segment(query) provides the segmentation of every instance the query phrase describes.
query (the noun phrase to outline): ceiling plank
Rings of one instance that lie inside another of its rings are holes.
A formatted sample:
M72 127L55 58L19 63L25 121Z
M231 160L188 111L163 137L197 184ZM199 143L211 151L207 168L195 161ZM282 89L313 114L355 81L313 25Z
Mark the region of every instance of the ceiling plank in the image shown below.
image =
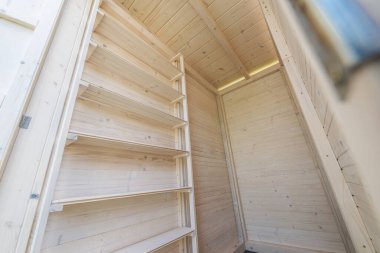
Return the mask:
M229 42L219 27L216 22L212 17L210 13L204 3L200 0L190 0L189 2L203 20L210 30L215 37L216 39L223 48L229 57L240 72L242 74L243 74L246 79L250 78L249 74L246 68L242 62L232 48L231 44Z

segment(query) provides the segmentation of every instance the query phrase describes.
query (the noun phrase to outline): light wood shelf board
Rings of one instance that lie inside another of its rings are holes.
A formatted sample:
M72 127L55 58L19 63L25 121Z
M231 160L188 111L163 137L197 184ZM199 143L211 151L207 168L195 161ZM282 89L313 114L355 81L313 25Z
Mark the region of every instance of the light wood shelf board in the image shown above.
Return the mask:
M84 145L88 146L101 147L105 149L108 148L137 152L166 156L181 157L186 156L190 153L185 150L176 149L158 146L141 143L134 142L109 138L103 136L89 135L84 133L74 132L70 132L69 135L71 136L76 135L76 139L75 143ZM71 138L67 141L73 143L73 138Z
M70 205L87 203L92 202L104 201L117 199L124 198L136 197L148 195L175 192L189 192L192 187L180 187L176 188L169 188L153 190L146 191L132 192L121 193L113 194L109 194L93 196L78 197L72 198L52 200L51 211L62 211L64 206Z
M166 59L135 33L133 32L125 25L105 10L101 9L99 10L104 13L104 17L100 24L97 28L96 32L105 36L106 36L122 48L126 50L142 61L149 65L170 80L178 78L183 74L167 59Z
M171 81L163 76L146 64L142 62L134 56L119 47L109 40L100 35L94 33L92 36L91 45L93 45L94 50L88 58L88 61L98 66L109 70L116 74L125 78L128 80L132 80L136 83L161 95L169 100L174 100L183 95L173 87Z
M81 80L80 84L82 92L80 95L81 98L92 101L109 106L118 108L124 111L128 111L136 115L142 116L147 119L157 122L161 124L166 125L173 127L180 125L185 123L185 121L175 116L157 109L149 105L144 104L133 99L119 94L115 92L100 86Z
M193 229L187 227L183 227L181 228L177 228L161 234L140 242L119 250L115 251L115 253L125 253L148 252L152 252L161 248L168 245L169 244L179 240L184 237L187 236L191 235L193 231Z
M101 5L102 9L107 11L109 13L113 15L111 16L117 17L118 20L128 27L150 45L166 58L169 59L176 54L168 47L168 46L158 39L156 35L152 33L147 29L145 25L142 24L131 15L131 13L127 12L121 3L117 1L109 0L103 0Z

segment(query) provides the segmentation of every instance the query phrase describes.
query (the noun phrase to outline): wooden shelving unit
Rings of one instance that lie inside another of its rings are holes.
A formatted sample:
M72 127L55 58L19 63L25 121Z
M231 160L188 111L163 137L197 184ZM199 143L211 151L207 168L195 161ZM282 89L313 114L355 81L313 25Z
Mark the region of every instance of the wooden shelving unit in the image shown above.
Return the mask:
M98 247L105 252L151 252L162 248L174 242L179 243L182 252L198 253L190 139L188 119L184 60L181 54L171 59L167 59L128 25L128 20L123 15L123 9L116 2L104 0L101 6L92 13L94 24L87 36L88 50L83 52L82 59L86 71L79 80L77 98L71 115L67 123L67 135L60 168L57 168L55 186L49 205L50 212L47 227L41 247L41 252L70 251L78 249L92 251ZM102 223L99 227L92 227L95 221ZM153 144L165 139L163 146Z

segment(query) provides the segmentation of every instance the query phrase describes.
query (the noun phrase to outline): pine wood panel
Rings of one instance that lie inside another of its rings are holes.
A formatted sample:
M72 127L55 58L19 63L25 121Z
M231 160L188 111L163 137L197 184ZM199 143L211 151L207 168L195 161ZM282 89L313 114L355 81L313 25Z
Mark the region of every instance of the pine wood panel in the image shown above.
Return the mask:
M361 216L376 250L380 252L380 232L375 224L379 222L375 217L373 211L370 206L371 201L366 193L365 189L358 174L358 168L351 154L350 149L346 143L342 134L341 128L334 119L334 116L327 102L326 96L321 90L321 84L304 53L303 49L297 40L294 35L294 31L288 27L287 20L281 13L275 12L285 38L296 63L299 72L304 82L310 97L314 105L315 109L324 128L325 132L344 175L347 184L352 194ZM276 4L273 4L274 10L276 10Z
M78 94L74 91L71 95L70 112L64 121L65 143L60 138L60 148L63 154L62 160L55 161L55 175L50 181L51 196L46 202L46 206L50 207L50 216L46 214L47 226L40 229L43 239L41 252L149 252L168 246L172 252L180 252L185 245L192 252L198 252L197 245L194 197L186 95L186 81L184 75L184 61L182 56L177 57L175 64L153 48L152 43L145 40L139 31L133 30L129 20L125 20L124 10L111 1L104 1L99 12L95 7L91 15L95 24L95 29L89 28L86 34L85 45L89 43L89 49L80 54L80 61L84 69L82 77L80 69L76 79ZM159 2L150 2L123 2L135 11L135 15L143 19ZM186 245L182 237L191 237L190 243Z
M192 145L192 150L195 190L196 192L196 203L199 245L200 252L211 253L221 252L230 253L238 246L238 240L230 187L227 168L225 158L222 138L219 126L219 121L215 95L208 91L191 77L187 77L188 96L188 100L190 116L190 129Z
M213 35L199 16L187 0L177 0L173 1L165 0L157 4L149 0L144 0L131 4L126 1L119 0L130 13L142 23L146 25L151 32L157 35L159 39L165 43L173 50L177 52L181 52L192 66L205 78L216 86L218 86L242 76L238 70L219 43L213 37ZM213 18L247 69L251 71L259 66L272 61L277 58L275 50L257 0L216 0L214 1L202 1L205 5Z
M111 14L104 10L100 9L104 16L101 20L100 24L96 28L96 32L108 38L121 48L129 52L154 68L169 79L171 79L177 75L181 72L171 64L168 59L163 58L160 54L151 47L142 39L119 20L111 15Z
M80 34L86 26L86 20L90 10L91 0L65 1L61 13L51 5L59 6L61 1L45 1L43 13L33 33L37 37L36 42L23 36L17 36L18 43L8 43L14 38L0 25L2 36L8 36L1 39L1 46L10 45L0 49L2 57L0 74L4 79L3 70L7 71L2 64L3 59L12 67L12 61L8 56L13 55L20 66L21 75L25 74L23 68L29 68L29 75L22 77L26 83L34 78L34 87L25 109L28 115L33 118L32 126L26 131L20 131L12 148L12 152L9 157L6 169L0 183L0 219L9 221L10 226L0 226L1 235L0 252L26 252L29 236L36 216L39 199L31 199L31 194L41 194L47 172L48 165L55 142L54 138L58 131L60 118L63 113L66 95L69 89L71 76L79 49L81 38ZM53 26L55 31L46 50L45 60L38 60L40 53L39 47L45 47L44 40ZM25 43L35 43L35 46L29 45L30 54L21 59L12 54L15 50L19 50L21 54L25 53L23 47L19 45ZM10 89L6 94L11 102L10 108L13 115L17 115L17 103L12 98ZM27 90L19 81L15 80L17 84L12 86L16 91L17 98L21 101L22 93L20 89ZM0 1L7 4L23 4L28 7L32 4L37 4L38 1ZM9 137L5 125L1 122L1 137ZM28 14L38 16L40 5L35 5L35 13L27 8ZM39 71L38 75L34 77L34 64L38 65ZM12 120L4 116L1 111L1 121L6 120L9 124ZM7 83L1 79L1 88L8 88ZM1 102L1 110L6 108L5 100ZM0 143L2 151L6 151L5 147ZM3 50L9 50L8 54L3 54ZM57 22L56 26L52 25L55 18ZM17 132L19 129L19 120L17 120ZM1 155L0 163L5 161ZM26 64L20 64L23 59ZM5 21L2 17L0 22Z
M81 93L79 98L108 106L116 109L122 111L127 112L136 117L140 117L144 114L144 118L148 121L154 122L160 125L165 125L170 127L174 127L179 125L183 125L185 122L184 120L170 113L165 112L157 109L142 102L140 102L129 96L124 96L112 90L106 88L102 86L87 82L82 80L80 84Z
M169 128L160 127L152 124L148 124L141 119L133 117L129 117L128 113L115 110L106 106L87 101L79 98L76 105L72 119L70 131L91 134L110 138L130 141L154 145L171 148L175 147L174 131Z
M336 223L323 188L319 174L306 141L296 114L296 110L281 72L277 72L226 94L223 98L234 157L248 236L248 240L297 247L325 252L345 252Z
M162 93L158 90L146 87L142 87L134 82L112 72L90 63L87 63L85 66L83 75L82 76L82 80L94 84L101 86L109 90L116 92L121 95L127 97L132 98L137 101L158 109L167 113L173 113L172 107L168 99L161 96L164 91ZM180 95L177 91L177 95L172 97L174 98Z
M19 130L19 124L30 100L34 86L40 73L42 64L48 51L50 43L57 25L63 3L62 1L48 2L49 4L42 0L24 1L2 1L0 3L0 28L2 35L2 39L0 43L0 52L1 56L0 65L0 122L2 133L0 136L0 178L3 175L7 161L12 150L17 135Z
M65 151L60 172L59 178L56 185L54 199L62 199L76 197L135 192L178 187L174 158L149 154L130 152L124 150L108 148L106 151L103 147L93 147L73 143Z
M58 212L50 214L49 220L47 225L44 239L42 252L111 252L175 228L178 226L178 203L177 194L173 193L148 196L135 198L114 200L103 202L97 202L65 207L64 212Z
M155 253L176 253L180 252L180 244L179 242L175 242L159 250L155 251Z
M193 229L189 228L176 228L163 233L162 233L157 236L152 237L146 240L129 246L116 251L114 252L117 253L125 253L146 252L152 252L164 245L164 246L169 245L179 239L191 234Z
M148 84L156 86L161 89L167 88L167 91L172 86L172 82L156 71L151 67L121 48L116 45L107 38L106 38L95 33L92 36L92 42L94 46L92 53L89 56L89 61L98 66L112 71L118 75L121 75L139 84L144 87ZM170 93L175 93L174 91Z

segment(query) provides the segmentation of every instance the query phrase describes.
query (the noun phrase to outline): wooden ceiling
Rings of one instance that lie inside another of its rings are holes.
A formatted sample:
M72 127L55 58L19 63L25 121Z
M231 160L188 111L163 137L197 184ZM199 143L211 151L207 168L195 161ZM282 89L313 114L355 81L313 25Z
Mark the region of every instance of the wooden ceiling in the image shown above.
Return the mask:
M240 77L246 76L256 69L277 59L275 48L261 10L258 0L161 0L118 0L129 12L133 16L142 23L163 42L169 46L173 51L180 52L184 55L185 61L201 74L204 78L217 87L219 87Z

